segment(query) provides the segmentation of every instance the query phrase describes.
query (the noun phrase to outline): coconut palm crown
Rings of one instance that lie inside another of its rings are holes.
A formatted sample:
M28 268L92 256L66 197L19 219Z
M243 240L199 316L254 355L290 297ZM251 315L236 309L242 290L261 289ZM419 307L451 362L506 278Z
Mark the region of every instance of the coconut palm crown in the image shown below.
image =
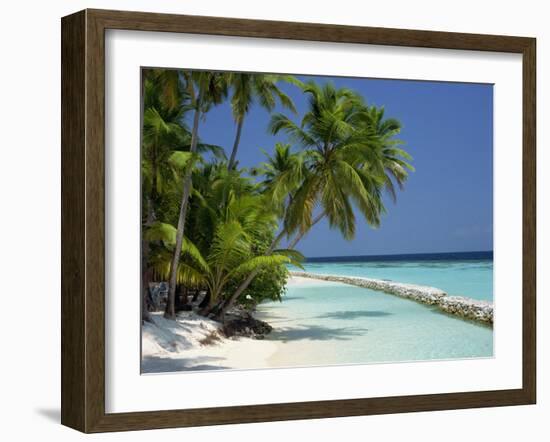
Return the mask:
M377 131L374 113L369 115L369 109L359 95L346 88L337 89L331 82L320 86L310 81L304 87L304 92L309 95L308 108L299 125L283 114L277 114L272 117L270 124L271 133L285 132L304 152L308 173L296 194L288 216L289 228L299 228L302 236L319 220L326 217L331 227L339 230L346 239L354 238L356 221L354 213L355 206L371 226L377 227L385 210L382 198L383 186L389 186L386 171L394 171L403 183L408 165L405 160L396 157L397 165L392 163L393 155L398 156L399 151L389 150L389 139L398 132L393 129L384 136ZM319 214L314 218L315 209ZM385 159L385 148L388 155Z
M295 113L296 111L294 104L290 97L279 88L278 83L283 82L298 85L303 84L294 77L290 75L270 74L231 73L227 75L227 82L230 86L232 91L231 102L233 117L237 125L237 129L233 146L228 166L229 170L235 168L237 163L237 154L240 142L243 125L245 116L249 113L254 101L269 112L273 111L278 101L283 107L288 109Z

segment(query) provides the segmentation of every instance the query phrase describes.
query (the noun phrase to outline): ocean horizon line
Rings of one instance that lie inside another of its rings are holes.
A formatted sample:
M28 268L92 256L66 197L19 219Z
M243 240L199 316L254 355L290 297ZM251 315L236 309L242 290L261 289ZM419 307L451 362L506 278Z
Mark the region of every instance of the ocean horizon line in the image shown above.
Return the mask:
M415 261L444 260L480 260L493 259L493 250L487 251L448 252L430 252L414 253L392 254L362 255L338 256L327 256L305 257L305 263L324 262L347 262L351 261L355 262L380 261L404 261L411 260Z

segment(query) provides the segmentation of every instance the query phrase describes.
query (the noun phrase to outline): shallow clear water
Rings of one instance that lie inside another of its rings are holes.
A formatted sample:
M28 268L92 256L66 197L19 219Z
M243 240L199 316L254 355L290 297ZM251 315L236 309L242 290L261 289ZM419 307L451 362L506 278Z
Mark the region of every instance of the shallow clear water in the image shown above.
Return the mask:
M283 302L270 302L259 305L257 316L273 325L274 331L265 338L284 343L269 360L270 366L279 367L425 360L485 357L493 356L493 328L456 318L439 312L432 307L391 295L344 284L311 280L301 285L289 286ZM340 263L338 272L326 266L315 268L334 274L346 274L342 270L354 271ZM382 277L374 274L369 272L367 276ZM423 280L423 284L438 285ZM405 282L420 282L415 280Z
M472 260L394 261L360 262L312 263L307 263L303 265L307 272L348 276L358 276L379 279L386 279L398 282L409 283L432 286L446 291L450 295L460 295L482 300L493 301L493 261L488 259L482 260Z

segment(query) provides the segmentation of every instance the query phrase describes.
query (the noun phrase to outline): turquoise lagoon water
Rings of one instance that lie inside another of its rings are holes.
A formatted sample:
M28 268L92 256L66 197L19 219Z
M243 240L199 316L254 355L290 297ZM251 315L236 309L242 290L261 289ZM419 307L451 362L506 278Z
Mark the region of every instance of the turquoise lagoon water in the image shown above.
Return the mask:
M450 295L458 295L470 297L475 299L493 301L493 259L483 259L481 260L449 260L395 261L351 262L330 262L308 263L304 264L305 271L313 273L366 277L378 279L386 279L398 282L426 285L438 288L445 291Z
M289 285L282 302L270 302L259 305L257 316L273 325L274 331L265 339L283 343L269 361L271 366L303 366L466 358L489 357L493 356L493 328L441 313L432 307L391 295L371 290L333 282L306 280L299 284ZM334 262L308 263L304 266L308 272L378 278L434 286L442 289L453 295L458 294L480 299L492 300L492 259L478 260L433 260L381 262Z

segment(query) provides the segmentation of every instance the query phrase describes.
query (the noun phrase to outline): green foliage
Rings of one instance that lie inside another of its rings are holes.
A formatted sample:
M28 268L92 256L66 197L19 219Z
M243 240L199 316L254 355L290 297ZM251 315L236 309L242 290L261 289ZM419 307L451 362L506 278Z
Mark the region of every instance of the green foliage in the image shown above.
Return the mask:
M271 112L275 108L277 101L284 107L295 113L296 109L291 99L278 87L277 83L281 82L285 82L297 85L302 85L297 79L289 75L267 74L231 73L227 76L227 81L232 90L231 104L234 118L237 122L241 121L248 112L254 101L257 101L262 107Z
M301 257L297 254L286 251L267 253L266 246L258 247L258 234L269 235L271 223L263 213L262 207L259 203L263 198L257 195L255 204L247 204L237 210L232 210L234 205L239 205L239 198L234 198L228 205L228 219L218 218L207 250L201 252L197 246L187 238L184 238L177 275L179 283L190 286L203 285L209 289L212 303L228 298L231 293L227 288L237 284L250 273L257 270L280 271L287 264L300 264L295 260ZM173 250L177 230L172 226L165 223L156 222L144 231L145 238L151 241L161 241L166 249ZM160 252L154 266L158 274L164 278L168 276L170 254ZM264 277L264 285L271 279ZM279 288L270 291L270 296L276 296L272 293Z
M331 227L339 230L346 239L354 238L356 221L354 210L356 206L370 226L377 227L385 210L382 200L382 191L384 187L395 197L395 191L392 178L400 187L407 177L407 170L412 167L405 161L410 158L405 152L395 147L400 143L392 138L400 132L400 123L395 120L383 120L383 110L365 104L363 98L349 89L337 89L330 83L320 86L310 81L303 89L309 98L309 108L298 125L283 114L272 115L269 130L274 134L283 132L303 150L305 171L303 181L292 195L292 203L288 205L285 215L285 228L289 231L298 230L303 233L312 227L314 210L320 205L323 216L327 217ZM281 154L276 150L276 157Z
M285 286L288 275L287 265L284 263L272 263L261 269L238 299L238 303L247 307L252 307L261 302L266 300L277 301L281 301L285 291ZM252 248L258 253L265 253L273 240L274 235L274 231L265 231L262 235L258 236L253 242ZM227 289L228 294L236 291L242 280L242 277L234 277L228 282ZM288 259L297 264L302 255L296 255ZM285 256L284 252L275 251L276 254Z
M397 138L401 130L401 122L384 116L384 109L367 105L362 97L347 88L336 89L331 83L320 86L313 82L303 84L291 76L281 75L151 69L143 71L142 186L142 223L143 239L147 244L146 264L158 279L168 280L172 258L180 259L176 271L176 281L184 286L207 288L214 303L238 297L237 302L250 306L267 299L282 300L289 264L300 265L304 257L295 250L276 249L282 236L301 238L320 217L327 217L331 227L338 229L347 240L354 237L357 211L373 227L378 226L385 209L381 197L386 190L395 200L397 187L401 189L411 170L410 157ZM290 144L277 143L271 153L265 152L266 160L249 171L235 169L241 123L254 102L272 113L268 129L273 134L285 135ZM193 135L187 124L198 110L196 122L224 100L230 100L234 119L240 127L228 162L226 153L231 146L221 147L206 143L198 137L198 124L193 124ZM273 112L278 103L295 114L295 106L278 86L281 81L301 87L308 100L308 109L297 122L282 114ZM183 193L183 184L191 173L191 188L186 219L179 224L184 233L181 251L174 251ZM191 148L192 139L196 141L196 150Z
M238 303L248 308L251 308L264 301L282 301L286 289L285 285L289 274L286 265L277 265L261 270L255 277L239 298Z
M255 299L260 300L259 289L263 290L270 299L279 299L286 277L286 264L299 265L300 255L294 252L281 250L272 253L268 250L277 226L275 212L259 186L243 176L241 171L229 171L222 165L204 164L193 173L194 191L191 201L191 210L183 243L177 273L177 282L189 286L207 288L212 296L212 304L229 298L236 286L252 272L260 271L259 279L251 288ZM157 276L165 280L169 274L170 262L176 238L176 228L170 223L157 221L144 228L144 239L157 244L152 262Z

